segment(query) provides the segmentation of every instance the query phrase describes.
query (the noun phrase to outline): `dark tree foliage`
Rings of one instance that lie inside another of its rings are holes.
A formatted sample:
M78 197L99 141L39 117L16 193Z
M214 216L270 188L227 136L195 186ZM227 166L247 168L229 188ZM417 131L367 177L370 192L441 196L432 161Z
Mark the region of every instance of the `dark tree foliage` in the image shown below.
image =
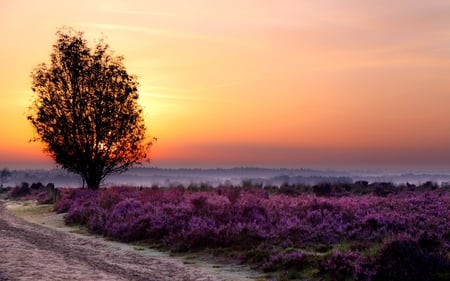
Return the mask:
M6 168L3 168L1 172L0 173L0 181L2 185L11 175L12 175L10 171Z
M45 150L62 168L80 175L90 189L97 189L104 178L110 174L123 172L133 165L147 158L148 149L151 143L146 141L144 120L142 114L142 109L138 104L138 84L136 76L128 74L123 64L123 57L114 55L107 44L101 39L93 48L89 47L83 33L65 27L57 32L57 39L50 57L50 64L39 64L32 72L32 89L35 94L35 99L31 106L28 117L37 133L35 140L41 141L46 145Z

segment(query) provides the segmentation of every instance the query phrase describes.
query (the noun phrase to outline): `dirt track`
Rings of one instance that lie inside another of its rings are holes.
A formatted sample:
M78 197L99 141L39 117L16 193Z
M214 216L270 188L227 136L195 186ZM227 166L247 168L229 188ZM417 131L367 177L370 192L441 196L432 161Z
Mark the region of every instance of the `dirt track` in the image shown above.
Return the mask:
M115 280L199 280L235 280L227 278L214 276L214 274L203 269L186 265L179 260L168 257L154 257L142 254L138 252L125 249L100 240L64 232L28 222L15 216L5 209L4 204L0 203L0 280L93 280L97 281L106 280L110 281Z

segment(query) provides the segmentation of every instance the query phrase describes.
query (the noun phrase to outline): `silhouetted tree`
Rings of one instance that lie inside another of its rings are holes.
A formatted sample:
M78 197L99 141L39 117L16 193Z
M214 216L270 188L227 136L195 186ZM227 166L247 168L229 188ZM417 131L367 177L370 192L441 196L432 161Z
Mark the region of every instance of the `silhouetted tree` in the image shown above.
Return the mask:
M1 172L0 173L0 178L1 186L3 186L3 183L12 175L10 171L6 168L3 168Z
M146 141L144 120L142 114L142 109L138 104L138 84L136 76L128 74L123 64L123 57L114 55L107 44L101 39L93 48L89 47L81 32L65 27L56 33L57 39L50 57L50 64L39 64L32 72L32 90L36 95L28 117L37 133L35 140L42 141L45 145L45 151L63 168L80 175L87 184L89 189L97 189L104 178L110 174L123 172L133 165L147 158L148 148L152 142Z

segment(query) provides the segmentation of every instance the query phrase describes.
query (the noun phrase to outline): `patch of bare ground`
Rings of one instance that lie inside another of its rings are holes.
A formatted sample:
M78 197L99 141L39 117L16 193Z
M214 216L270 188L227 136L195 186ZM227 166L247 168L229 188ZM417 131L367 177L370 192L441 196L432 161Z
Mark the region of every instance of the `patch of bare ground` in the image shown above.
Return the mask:
M259 279L259 274L244 267L209 264L200 260L195 260L188 262L182 258L172 257L167 253L141 247L109 241L99 237L82 235L74 233L74 229L63 225L62 216L52 213L49 206L24 206L24 203L14 203L2 201L0 205L0 281L13 280L106 280L110 281L117 280L196 280L200 281L251 280ZM30 213L26 208L34 208Z

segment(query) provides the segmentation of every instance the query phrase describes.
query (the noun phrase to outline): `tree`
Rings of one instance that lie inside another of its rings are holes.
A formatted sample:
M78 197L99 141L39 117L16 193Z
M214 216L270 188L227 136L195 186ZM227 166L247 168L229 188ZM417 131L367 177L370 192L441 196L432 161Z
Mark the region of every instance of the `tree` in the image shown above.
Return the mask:
M5 169L4 167L0 173L0 179L1 185L2 187L4 183L10 176L11 178L12 173L6 168Z
M89 47L83 33L69 28L63 28L56 33L57 39L52 51L49 64L41 63L32 72L32 89L35 94L35 98L29 110L28 120L32 123L37 135L33 140L45 143L45 151L64 169L80 175L90 189L97 189L104 178L111 174L124 172L133 165L147 159L150 144L145 135L145 127L142 110L138 103L138 84L136 76L128 74L123 64L123 57L114 55L104 40L100 40L93 48Z

